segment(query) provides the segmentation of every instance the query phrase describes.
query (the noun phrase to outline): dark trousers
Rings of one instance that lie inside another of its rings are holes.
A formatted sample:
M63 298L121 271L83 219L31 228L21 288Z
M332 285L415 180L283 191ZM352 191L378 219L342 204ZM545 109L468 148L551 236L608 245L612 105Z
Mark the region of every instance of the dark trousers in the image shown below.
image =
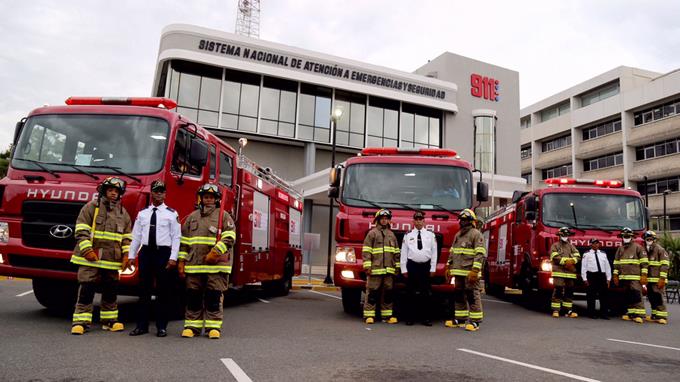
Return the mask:
M140 252L139 258L140 295L138 305L138 316L137 327L148 330L150 313L152 308L151 297L155 289L156 301L156 325L157 329L166 329L170 313L171 297L177 283L175 270L166 271L166 266L170 255L171 247L163 247L153 248L143 246Z
M407 321L414 321L418 319L423 321L430 320L431 291L430 276L430 268L431 264L429 261L425 263L418 263L408 259L407 264L407 270L408 274L407 281L407 305L405 315Z
M604 316L608 314L608 287L605 273L601 272L587 272L586 277L588 282L587 291L587 309L589 315L594 315L596 306L595 302L596 298L600 300L600 315Z

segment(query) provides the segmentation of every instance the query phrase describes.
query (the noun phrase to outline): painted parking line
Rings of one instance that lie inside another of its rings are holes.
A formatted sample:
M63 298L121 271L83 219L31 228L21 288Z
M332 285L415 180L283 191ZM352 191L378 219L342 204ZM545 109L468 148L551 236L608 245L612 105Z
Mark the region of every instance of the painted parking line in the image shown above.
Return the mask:
M608 338L607 340L612 341L632 344L645 346L654 347L672 350L680 351L680 348L672 347L668 346L651 344L638 342L630 341L615 339Z
M259 301L267 304L271 302L270 301L262 299L263 298L258 298Z
M252 380L238 365L233 359L229 358L220 359L234 377L237 382L252 382Z
M505 358L492 355L471 350L462 348L457 349L457 350L472 354L478 355L484 357L529 368L542 371L549 373L558 375L581 381L595 382L599 382L598 380L585 377L560 371L526 363Z
M28 291L24 292L17 295L15 296L17 297L21 297L34 293L33 289Z
M317 294L322 295L333 298L342 300L342 298L338 296L333 295L325 293L312 290L307 290L308 292Z

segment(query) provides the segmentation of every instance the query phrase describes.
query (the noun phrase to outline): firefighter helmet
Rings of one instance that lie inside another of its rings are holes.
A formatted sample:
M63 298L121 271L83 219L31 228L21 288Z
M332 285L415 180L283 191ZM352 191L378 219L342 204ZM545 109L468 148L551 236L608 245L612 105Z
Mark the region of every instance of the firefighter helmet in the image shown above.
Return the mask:
M574 233L570 228L565 226L560 228L557 234L559 236L573 236L574 234Z
M653 231L651 230L647 230L643 235L643 239L647 239L650 238L654 240L658 239L657 238L657 234Z
M126 188L126 182L118 177L108 177L96 188L100 196L104 195L108 188L116 188L119 192L119 200L125 192Z
M633 230L628 227L624 227L619 234L618 237L625 238L634 236L634 234Z
M380 209L375 213L374 220L375 221L379 220L382 217L386 217L389 219L393 218L392 217L392 213L387 209Z
M478 219L474 211L470 209L464 209L459 215L459 220L464 220L477 221Z
M206 183L199 187L197 194L199 198L199 202L200 202L200 198L204 195L205 195L209 194L214 196L216 200L216 203L219 204L220 199L221 201L222 194L219 188L216 184Z

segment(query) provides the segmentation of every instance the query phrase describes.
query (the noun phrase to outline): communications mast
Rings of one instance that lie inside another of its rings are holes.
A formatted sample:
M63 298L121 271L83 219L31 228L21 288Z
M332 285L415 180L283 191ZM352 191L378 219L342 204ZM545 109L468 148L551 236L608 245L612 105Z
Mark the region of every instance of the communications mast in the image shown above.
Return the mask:
M259 38L260 12L260 0L239 0L238 3L236 29L234 33L250 37Z

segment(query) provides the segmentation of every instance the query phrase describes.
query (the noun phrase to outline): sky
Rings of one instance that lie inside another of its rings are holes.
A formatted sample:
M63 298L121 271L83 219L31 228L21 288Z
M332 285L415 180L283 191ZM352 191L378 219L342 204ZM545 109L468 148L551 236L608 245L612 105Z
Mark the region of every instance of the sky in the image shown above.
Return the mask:
M680 2L649 0L492 1L420 0L262 0L260 38L266 40L410 72L442 53L448 51L518 71L520 75L520 106L524 107L620 65L632 66L663 73L680 68ZM74 1L20 1L0 0L0 151L11 143L15 123L35 108L45 104L60 105L70 96L150 96L161 30L168 24L185 23L231 32L235 29L237 0Z

